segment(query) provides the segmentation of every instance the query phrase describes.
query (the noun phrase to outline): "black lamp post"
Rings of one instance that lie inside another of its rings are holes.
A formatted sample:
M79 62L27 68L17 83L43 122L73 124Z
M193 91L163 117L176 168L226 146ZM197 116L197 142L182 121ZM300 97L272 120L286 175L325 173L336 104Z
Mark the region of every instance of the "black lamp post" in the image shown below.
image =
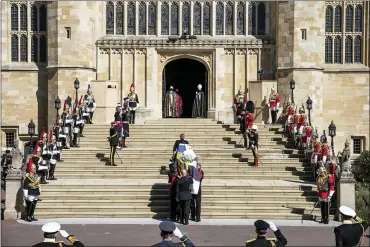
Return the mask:
M32 119L31 119L30 123L28 125L28 135L30 135L30 145L29 154L32 154L33 150L32 137L35 133L35 127L36 127Z
M57 98L55 100L55 109L57 110L56 123L57 125L58 120L59 110L61 107L61 101L58 95Z
M308 101L307 99L306 103L308 111L308 116L309 124L311 127L311 119L310 112L312 109L312 105L313 103L310 97L308 97Z
M334 143L333 139L336 135L336 127L333 122L333 121L332 119L331 123L328 128L329 132L329 136L331 137L331 144L333 158L335 156L334 147Z
M76 78L74 82L74 87L76 90L76 97L75 101L77 104L78 100L78 93L79 85L80 83L78 79Z
M257 73L258 77L258 81L259 79L261 82L263 73L263 68L259 68L261 69L258 69Z
M295 81L292 79L290 82L290 88L292 91L291 100L293 104L294 102L294 93L295 85Z

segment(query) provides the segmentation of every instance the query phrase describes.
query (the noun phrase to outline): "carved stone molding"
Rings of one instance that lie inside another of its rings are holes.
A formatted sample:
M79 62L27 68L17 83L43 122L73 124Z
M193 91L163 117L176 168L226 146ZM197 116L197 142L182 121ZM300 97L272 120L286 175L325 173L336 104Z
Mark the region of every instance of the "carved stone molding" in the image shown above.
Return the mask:
M160 57L160 62L163 63L167 60L173 56L167 55L165 55L161 54Z
M134 49L124 49L123 52L125 55L130 55L134 54Z
M146 49L137 49L136 52L137 55L146 55Z
M236 52L237 55L245 55L247 52L247 50L245 49L237 49Z
M257 55L258 53L258 49L249 49L248 51L248 55Z
M225 55L233 55L234 53L234 49L225 49Z
M159 54L160 61L162 64L171 59L177 57L180 59L183 58L190 58L185 56L182 54ZM211 66L211 54L192 54L191 57L200 59L201 60L205 62L210 68Z
M99 54L109 54L109 49L99 49Z
M117 48L113 48L112 50L112 54L122 54L122 49Z

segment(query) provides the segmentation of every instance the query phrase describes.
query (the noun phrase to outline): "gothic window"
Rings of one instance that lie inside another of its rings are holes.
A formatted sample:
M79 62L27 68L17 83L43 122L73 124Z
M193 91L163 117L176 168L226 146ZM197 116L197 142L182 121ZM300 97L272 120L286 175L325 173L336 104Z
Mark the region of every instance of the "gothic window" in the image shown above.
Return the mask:
M11 61L14 62L18 62L19 57L18 40L18 36L16 35L12 35L11 40Z
M353 45L352 38L348 36L347 38L346 36L345 45L345 63L353 63L352 54L353 56L353 51L352 49Z
M108 2L106 6L106 34L114 34L114 6L112 2Z
M16 4L12 4L11 7L11 30L14 31L18 31L18 6Z
M177 3L172 3L171 8L171 35L178 35L178 16L179 8Z
M130 2L127 6L127 35L135 35L136 27L135 28L136 22L135 8L135 4L134 2Z
M45 5L41 5L39 9L40 19L39 17L40 23L39 22L40 30L40 31L45 32L47 31L47 12L46 7Z
M346 32L353 32L353 7L351 6L347 6L346 9Z
M46 62L47 60L47 40L45 36L43 34L40 38L40 62Z
M156 33L156 4L153 2L151 2L148 7L148 35L155 35Z
M357 36L354 41L354 62L357 63L362 63L362 55L361 57L362 50L362 46L361 37L359 36Z
M139 35L146 35L146 4L145 2L141 2L139 6Z
M325 31L328 32L332 32L333 30L333 8L330 6L329 5L326 9L326 10Z
M355 15L355 32L362 32L362 8L361 6L357 6L356 8Z
M27 62L27 37L26 35L22 35L20 39L20 61L23 62Z
M341 63L342 57L342 47L341 38L338 36L337 36L334 41L334 63Z
M333 63L333 56L332 52L333 46L333 41L331 37L326 37L325 44L325 63Z
M124 24L123 19L123 3L121 2L117 2L116 7L116 34L119 35L123 35L123 28Z
M229 2L230 3L227 3L225 12L226 16L226 27L225 34L228 35L233 35L233 27L234 27L233 23L234 21L233 4Z
M168 35L169 33L169 6L167 2L164 2L161 7L161 35Z
M196 35L200 35L201 33L201 4L198 2L194 4L193 15L193 34Z
M33 35L31 41L31 61L34 62L38 62L38 39L36 35Z
M255 16L253 16L253 13L255 13L255 5L253 3L249 3L248 8L248 34L251 35L255 34L255 32L253 28L254 27L253 23L253 21L255 25Z
M342 14L341 12L342 10L341 6L337 6L335 9L335 19L334 32L341 32L342 26Z
M31 31L37 31L37 8L34 4L31 9Z
M186 32L189 33L190 31L190 4L188 2L184 2L182 6L182 32Z
M237 35L243 35L245 34L244 19L244 4L243 2L239 2L237 8Z
M211 12L210 2L209 4L208 2L203 5L203 35L209 35L211 34L210 29L210 24Z
M258 6L258 15L257 13L258 18L257 23L258 23L257 32L258 35L263 35L265 34L265 30L266 14L266 8L265 3L261 2L260 2Z
M23 31L27 31L27 6L24 4L23 3L20 7L20 30Z
M224 33L224 6L222 2L218 2L216 8L216 35L223 35Z

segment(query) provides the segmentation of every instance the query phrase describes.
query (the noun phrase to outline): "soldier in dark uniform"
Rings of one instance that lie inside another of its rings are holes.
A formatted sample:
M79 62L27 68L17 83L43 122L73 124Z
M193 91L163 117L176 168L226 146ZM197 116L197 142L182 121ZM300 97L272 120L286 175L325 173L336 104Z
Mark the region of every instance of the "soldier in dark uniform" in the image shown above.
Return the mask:
M267 222L262 220L258 220L253 224L256 228L257 238L249 240L246 243L246 247L272 247L270 246L277 247L283 247L287 245L287 239L282 235L281 231L277 228L273 222ZM273 238L266 238L265 235L266 235L268 230L266 229L269 229L273 231L277 239Z
M172 166L170 163L170 170L168 174L168 182L170 185L169 191L170 201L170 217L172 221L176 221L178 217L178 203L176 193L177 189L178 173L175 166L174 166L172 162Z
M181 233L181 232L176 226L173 222L168 221L164 221L159 224L159 226L161 233L162 241L152 246L153 247L195 247L194 245L189 238ZM173 235L181 240L181 242L177 243L172 242Z
M122 112L122 130L121 147L123 148L127 148L126 142L126 138L130 137L129 136L129 124L130 116L129 101L127 96L125 99L124 97L124 104Z
M369 226L368 222L365 221L356 215L355 211L350 208L342 205L339 209L343 219L343 224L335 228L334 232L335 234L336 247L355 246L360 246L364 238L364 234ZM354 223L352 222L352 218L356 222Z
M116 152L116 148L118 143L117 128L115 122L111 122L110 135L109 139L110 143L110 157L109 164L112 166L117 166L114 161L114 156Z
M177 194L176 192L177 199L176 199L180 204L180 215L181 223L185 225L188 225L190 206L190 205L192 198L191 189L190 187L193 183L193 179L189 176L188 175L186 170L182 170L182 177L178 180L177 185Z
M33 247L60 247L67 246L84 247L84 246L79 240L78 241L74 235L70 235L64 230L60 230L61 226L57 223L55 222L51 222L46 224L42 227L42 231L44 232L44 241L33 245ZM59 232L62 237L63 237L67 239L72 245L69 245L65 244L61 241L56 241L56 237Z

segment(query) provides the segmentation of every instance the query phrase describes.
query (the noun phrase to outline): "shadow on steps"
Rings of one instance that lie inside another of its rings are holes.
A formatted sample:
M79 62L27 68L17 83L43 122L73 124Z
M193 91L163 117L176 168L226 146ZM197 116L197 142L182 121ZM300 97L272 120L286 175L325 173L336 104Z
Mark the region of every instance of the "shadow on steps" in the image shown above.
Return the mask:
M148 205L148 207L151 209L149 210L155 214L151 217L154 219L163 220L169 219L170 206L169 189L169 184L165 183L154 183L151 188L150 197L150 201ZM161 201L157 200L159 194L161 197Z

